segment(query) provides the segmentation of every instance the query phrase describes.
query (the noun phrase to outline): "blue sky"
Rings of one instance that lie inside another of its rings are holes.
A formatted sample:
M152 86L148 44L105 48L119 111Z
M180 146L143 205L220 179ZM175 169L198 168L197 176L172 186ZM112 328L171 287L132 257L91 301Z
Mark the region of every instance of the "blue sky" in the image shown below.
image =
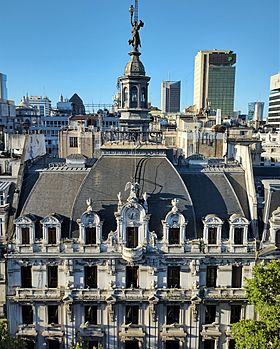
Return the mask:
M124 67L129 58L129 47L127 41L130 37L129 6L135 0L4 0L0 0L0 24L1 28L0 51L0 71L8 75L8 88L9 98L18 102L23 94L27 92L31 95L48 95L55 105L61 93L68 98L76 91L86 103L111 103L116 87L117 77L123 74ZM153 105L160 105L160 87L161 81L168 78L182 81L182 92L181 103L182 107L192 104L193 94L193 74L194 58L197 51L203 49L230 49L237 53L237 60L235 109L246 113L248 102L258 100L268 102L270 76L280 71L280 9L279 0L237 0L233 1L219 0L139 0L139 17L144 21L145 25L141 32L142 46L142 59L148 75L152 78L150 84L150 100Z

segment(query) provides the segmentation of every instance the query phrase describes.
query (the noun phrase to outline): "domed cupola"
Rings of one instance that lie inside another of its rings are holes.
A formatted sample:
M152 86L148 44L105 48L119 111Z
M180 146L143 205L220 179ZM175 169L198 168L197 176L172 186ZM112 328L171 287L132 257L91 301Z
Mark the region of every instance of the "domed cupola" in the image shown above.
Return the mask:
M130 60L126 65L124 75L128 77L131 76L145 76L145 69L143 64L140 60L139 57L141 53L136 51L131 51L133 52L130 52L131 59Z
M148 132L150 120L148 105L148 84L151 78L145 75L145 69L143 64L140 60L140 56L139 47L141 47L141 43L139 31L145 24L134 15L135 10L132 6L130 10L131 14L132 36L128 43L133 46L130 53L130 59L125 68L124 74L125 75L119 78L120 97L119 104L119 112L121 113L120 122L120 127L122 131L131 131Z

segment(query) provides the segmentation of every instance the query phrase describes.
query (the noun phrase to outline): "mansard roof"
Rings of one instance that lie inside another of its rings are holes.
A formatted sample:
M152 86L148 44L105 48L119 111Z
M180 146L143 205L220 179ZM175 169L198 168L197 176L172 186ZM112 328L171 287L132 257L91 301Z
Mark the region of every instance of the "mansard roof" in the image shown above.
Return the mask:
M103 235L105 236L112 230L116 230L116 223L114 218L114 214L117 210L118 199L117 194L121 192L123 202L127 199L129 193L124 191L127 182L134 180L140 184L141 196L145 191L148 196L149 213L151 214L150 225L150 230L157 232L160 236L162 232L162 226L161 221L171 209L171 200L175 198L179 199L178 207L180 211L185 217L189 221L188 228L192 232L194 228L194 214L189 194L184 184L176 170L166 157L154 156L155 157L127 156L114 156L104 155L95 164L81 186L74 205L72 215L74 223L86 209L85 201L89 197L93 198L92 208L100 217L103 222Z
M127 182L138 182L140 189L140 198L146 191L148 199L149 214L151 214L149 229L156 232L160 236L162 232L162 221L170 211L172 207L171 200L175 198L179 200L178 208L188 222L187 233L190 238L201 237L203 230L202 219L212 212L223 220L223 236L226 237L229 217L233 214L238 214L250 220L244 173L243 169L223 171L207 169L185 169L179 173L176 169L164 155L143 156L139 154L130 154L105 154L98 159L91 169L76 170L65 167L42 171L31 189L31 184L24 182L29 187L30 195L26 198L22 197L22 202L18 215L32 213L41 219L55 212L63 218L63 236L68 236L70 230L75 233L78 228L77 220L81 218L87 207L86 202L88 198L92 198L92 209L100 218L103 223L103 234L104 238L112 231L116 230L115 212L118 208L118 194L120 191L123 204L127 199L129 194L125 189Z
M190 194L194 206L198 236L202 237L203 228L202 219L212 212L214 214L224 221L223 230L223 237L225 237L229 218L232 214L239 214L250 220L250 216L246 191L246 186L244 173L241 169L233 171L211 170L190 168L190 169L181 173L183 179Z
M88 171L64 171L59 169L56 171L44 171L40 173L39 177L35 183L33 183L33 187L28 197L21 197L23 207L20 216L29 213L34 214L42 219L47 216L55 212L63 218L63 235L67 236L69 229L69 221L71 216L72 208L78 190Z

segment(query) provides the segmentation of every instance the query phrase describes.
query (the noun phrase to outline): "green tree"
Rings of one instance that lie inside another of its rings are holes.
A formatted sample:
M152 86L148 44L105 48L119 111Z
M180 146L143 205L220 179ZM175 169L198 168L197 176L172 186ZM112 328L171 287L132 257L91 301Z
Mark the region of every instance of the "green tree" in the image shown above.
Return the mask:
M14 337L10 335L8 330L7 321L5 320L1 320L0 323L0 349L24 349L26 348L25 344L20 338Z
M245 288L249 304L254 304L258 316L258 320L242 320L232 326L233 338L236 340L236 349L280 349L280 260L274 260L266 264L257 264L253 269L253 279L246 279L246 283Z

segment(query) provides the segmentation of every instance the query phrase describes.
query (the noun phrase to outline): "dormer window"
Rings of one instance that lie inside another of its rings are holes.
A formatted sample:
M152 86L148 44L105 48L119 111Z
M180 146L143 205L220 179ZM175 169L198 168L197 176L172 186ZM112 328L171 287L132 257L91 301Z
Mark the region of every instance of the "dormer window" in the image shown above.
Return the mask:
M96 244L96 227L86 227L85 230L85 243L88 245Z
M30 228L28 227L22 227L21 230L21 239L22 244L30 244Z
M169 228L169 244L172 245L180 244L180 228Z
M62 217L55 213L52 213L54 214L48 216L41 220L41 222L43 229L43 238L45 242L49 245L57 245L59 240L60 240L61 232Z
M20 245L30 245L35 239L35 233L36 217L31 214L29 214L18 217L15 222L16 228L16 235L15 233L16 239L16 243Z
M219 217L214 214L208 214L203 220L204 227L203 234L203 239L206 244L211 245L220 245L221 239L222 230L223 222Z
M165 218L162 222L163 226L163 243L167 249L171 248L175 251L181 252L180 249L182 249L185 241L185 231L187 223L184 216L180 212L178 206L179 200L175 198L171 202L172 208L167 214Z
M101 228L102 226L102 221L101 223L100 218L93 210L93 203L92 199L89 198L86 202L88 206L86 210L82 215L80 219L76 220L79 225L80 237L79 239L82 244L84 244L87 250L93 248L100 248L102 232ZM96 246L91 246L91 245L95 245Z
M138 227L127 227L126 232L126 247L131 248L136 248L138 245Z
M236 245L243 245L247 243L247 239L249 222L246 218L239 214L233 214L229 219L230 228L229 237L231 244Z
M54 227L49 227L48 230L48 244L55 244L57 243L56 238L56 228Z

